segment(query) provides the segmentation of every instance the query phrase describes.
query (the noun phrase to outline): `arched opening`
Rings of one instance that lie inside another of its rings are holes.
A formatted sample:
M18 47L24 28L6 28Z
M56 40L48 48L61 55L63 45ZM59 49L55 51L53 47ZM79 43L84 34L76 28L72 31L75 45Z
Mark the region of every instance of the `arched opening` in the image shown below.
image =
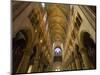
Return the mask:
M22 31L17 32L15 37L13 38L12 45L13 43L12 47L13 51L12 50L13 54L13 68L14 66L13 70L14 74L16 72L19 64L23 56L24 50L23 52L24 47L25 49L27 44L27 39L26 32L24 30L20 30Z
M61 48L57 47L55 49L55 56L61 56L61 52L62 52Z
M56 47L54 50L54 62L59 62L60 61L61 63L62 59L62 49L60 47Z
M84 47L88 50L88 54L92 63L93 63L95 67L96 65L96 44L95 43L88 32L83 32L82 35L81 39L82 37L82 43Z

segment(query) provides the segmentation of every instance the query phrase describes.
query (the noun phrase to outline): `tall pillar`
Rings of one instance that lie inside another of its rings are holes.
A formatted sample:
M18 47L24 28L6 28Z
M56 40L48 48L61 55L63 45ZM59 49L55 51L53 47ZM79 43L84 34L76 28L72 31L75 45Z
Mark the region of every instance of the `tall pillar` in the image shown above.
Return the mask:
M43 65L44 64L40 63L39 68L39 72L42 72L43 70Z
M38 72L38 65L39 67L38 59L35 59L34 61L34 65L33 63L34 67L32 67L32 72Z
M92 63L89 58L88 52L86 51L89 51L85 48L81 48L80 51L82 58L84 66L84 69L93 69L94 67Z
M72 70L75 70L76 68L75 59L74 58L74 54L72 52L72 63L71 61L72 65Z
M74 61L72 63L72 70L76 70L76 65Z
M16 73L27 73L28 68L30 59L31 52L27 51L30 49L26 49L24 53L21 61L18 68Z
M74 55L75 63L76 65L76 69L80 70L81 68L82 70L82 66L80 60L79 55L77 51L78 50L75 50Z
M70 63L69 65L69 70L73 69L72 68L72 65Z
M67 67L67 70L69 70L69 64Z
M37 49L36 54L36 55L34 59L33 64L34 67L32 67L32 72L38 72L39 70L38 65L39 67L39 48L37 47L36 51Z

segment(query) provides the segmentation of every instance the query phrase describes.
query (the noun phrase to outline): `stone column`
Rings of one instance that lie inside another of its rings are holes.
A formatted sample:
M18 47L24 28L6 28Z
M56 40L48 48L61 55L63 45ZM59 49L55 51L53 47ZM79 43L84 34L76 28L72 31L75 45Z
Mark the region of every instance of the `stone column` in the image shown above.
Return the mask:
M74 54L72 52L72 63L71 61L72 65L72 70L75 70L76 68L75 59L74 58Z
M16 73L27 73L28 68L30 59L31 52L27 51L30 49L26 49L24 53L21 61L18 68Z
M38 65L39 67L38 59L35 59L34 61L34 65L33 63L34 67L32 67L32 72L38 72Z
M78 70L82 69L82 66L80 60L79 55L77 51L78 50L75 50L74 55L75 62L76 66L77 71Z
M69 64L69 70L72 70L72 66L73 65Z
M76 70L77 69L76 66L75 62L73 60L72 65L72 70Z
M40 72L44 71L43 70L43 64L41 62L40 67Z
M94 67L92 63L89 58L88 53L87 51L89 51L85 48L81 48L80 51L82 58L84 66L84 69L93 69Z
M69 64L67 67L67 70L69 70Z
M36 55L33 62L34 67L32 67L32 72L38 72L39 60L39 52L37 47Z

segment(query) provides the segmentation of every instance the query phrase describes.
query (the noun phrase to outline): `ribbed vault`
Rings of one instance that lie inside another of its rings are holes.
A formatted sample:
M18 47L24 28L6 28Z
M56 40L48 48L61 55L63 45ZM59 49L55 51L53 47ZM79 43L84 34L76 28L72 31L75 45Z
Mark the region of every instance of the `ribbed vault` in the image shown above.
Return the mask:
M62 5L56 4L46 4L47 16L48 16L47 20L48 19L49 28L49 32L51 37L52 42L61 41L59 42L64 42L66 36L67 30L67 25L68 27L67 22L67 15L69 15L69 11L67 9L68 9L68 7L66 8L66 5L60 6ZM67 12L66 14L64 13ZM67 10L66 12L65 10L66 10Z

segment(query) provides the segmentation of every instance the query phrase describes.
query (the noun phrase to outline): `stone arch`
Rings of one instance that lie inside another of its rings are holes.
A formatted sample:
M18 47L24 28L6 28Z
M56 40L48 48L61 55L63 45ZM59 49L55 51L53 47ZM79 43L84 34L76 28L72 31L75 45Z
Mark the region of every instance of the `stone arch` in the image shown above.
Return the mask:
M62 51L63 49L60 43L58 43L60 44L56 43L53 50L54 50L53 53L54 51L54 56L53 61L56 62L62 62Z
M27 38L24 31L22 30L18 32L17 32L14 38L13 39L13 47L12 45L13 52L12 50L13 54L13 61L14 61L13 65L15 68L13 70L14 74L15 73L18 67L18 65L19 65L24 53L23 49L26 47L27 42Z
M89 59L90 59L94 66L96 66L96 44L92 38L89 32L83 31L80 33L80 43L81 47L82 47L86 48L87 52L88 56L89 54Z
M16 38L16 34L17 36L20 31L25 37L27 41L26 47L24 48L27 48L31 46L32 46L32 44L33 38L31 29L21 29L16 32L14 37L12 38Z
M27 29L22 28L17 30L17 32L14 32L15 35L16 36L12 37L13 40L12 43L13 45L12 44L13 54L15 57L13 57L13 61L15 62L13 64L15 68L14 68L14 71L13 71L14 73L17 72L18 69L22 59L22 60L25 53L31 53L32 50L31 50L31 46L32 46L32 40L34 40L32 39L33 38L31 29L28 28ZM19 55L18 53L15 55L14 52L16 52L15 50L16 50L16 48L20 48L20 49L18 49L18 51L17 52L19 52L21 54ZM17 46L16 46L17 45ZM21 48L20 47L21 47ZM16 60L16 61L15 61Z
M13 64L15 68L14 67L14 71L15 73L17 69L19 64L20 64L22 58L26 49L29 48L30 45L32 40L32 36L30 35L32 35L30 31L26 30L20 30L17 32L16 33L15 37L13 37L13 42L12 40L13 46L12 47L13 51L12 51L14 56L13 59L13 61L16 63L13 63ZM18 57L17 58L17 56L18 56Z
M27 42L27 38L26 34L24 30L20 30L20 31L16 33L15 37L13 37L13 46L18 45L24 46L25 47ZM14 48L15 48L15 47L14 46Z

